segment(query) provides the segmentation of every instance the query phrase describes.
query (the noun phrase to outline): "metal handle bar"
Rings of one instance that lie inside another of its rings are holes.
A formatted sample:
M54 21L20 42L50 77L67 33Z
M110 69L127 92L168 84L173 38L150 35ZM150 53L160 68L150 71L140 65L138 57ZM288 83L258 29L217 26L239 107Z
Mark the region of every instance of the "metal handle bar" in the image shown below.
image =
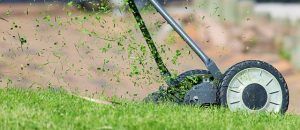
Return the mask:
M149 0L150 2L155 8L162 16L172 27L192 49L200 58L205 64L208 69L216 79L221 79L222 75L221 71L219 69L215 63L204 53L196 43L195 41L191 39L188 35L180 26L167 12L156 0Z

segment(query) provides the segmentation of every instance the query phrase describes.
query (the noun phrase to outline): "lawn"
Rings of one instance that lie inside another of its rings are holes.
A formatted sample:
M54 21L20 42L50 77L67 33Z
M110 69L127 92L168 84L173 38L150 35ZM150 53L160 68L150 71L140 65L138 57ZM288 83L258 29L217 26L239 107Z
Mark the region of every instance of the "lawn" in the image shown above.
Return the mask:
M281 115L261 113L262 114L253 114L238 112L234 113L222 108L202 108L190 106L185 106L173 104L163 104L159 105L136 102L124 101L123 103L114 105L103 105L94 103L74 96L64 91L42 90L12 89L0 89L0 129L155 129L229 129L233 130L238 129L271 129L276 129L280 130L285 129L299 129L300 125L300 117L295 115Z

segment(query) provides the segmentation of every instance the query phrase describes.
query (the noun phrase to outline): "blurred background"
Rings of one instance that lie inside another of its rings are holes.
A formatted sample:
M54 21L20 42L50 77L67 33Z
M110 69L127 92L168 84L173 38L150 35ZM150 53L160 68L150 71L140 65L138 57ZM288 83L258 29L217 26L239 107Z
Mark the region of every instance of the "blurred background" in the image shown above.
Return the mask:
M165 85L159 73L133 17L128 10L128 6L121 0L76 0L72 1L34 0L0 0L0 87L52 88L61 88L84 95L94 96L100 94L108 96L115 96L128 99L140 100L149 93L154 91L160 86ZM164 5L169 12L181 25L187 32L216 62L224 71L235 63L249 59L265 60L275 66L285 77L289 86L291 103L289 111L300 114L300 89L299 83L300 79L300 4L300 0L190 0L161 0L160 3ZM145 0L135 0L156 42L164 61L174 74L178 74L188 70L205 68L203 64L185 43Z

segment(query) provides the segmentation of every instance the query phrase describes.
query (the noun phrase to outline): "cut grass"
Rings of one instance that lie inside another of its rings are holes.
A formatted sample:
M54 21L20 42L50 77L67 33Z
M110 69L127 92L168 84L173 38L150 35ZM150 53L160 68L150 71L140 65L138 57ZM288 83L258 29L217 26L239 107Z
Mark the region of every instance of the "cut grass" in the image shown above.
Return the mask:
M292 115L280 115L263 113L259 114L250 114L238 112L234 113L225 109L215 108L202 108L189 106L185 106L173 104L164 104L158 105L134 102L127 102L117 105L104 105L98 104L70 95L66 92L62 91L42 90L7 89L6 89L0 89L0 129L243 129L281 129L299 129L300 125L300 117Z

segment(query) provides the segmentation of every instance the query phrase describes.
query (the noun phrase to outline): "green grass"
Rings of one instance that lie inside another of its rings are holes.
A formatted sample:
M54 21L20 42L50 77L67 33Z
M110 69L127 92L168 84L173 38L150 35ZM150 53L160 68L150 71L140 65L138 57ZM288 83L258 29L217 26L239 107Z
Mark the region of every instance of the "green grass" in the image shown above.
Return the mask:
M261 114L233 113L225 109L215 108L203 108L188 106L184 106L172 104L164 104L158 105L134 102L125 102L119 105L102 105L90 102L71 95L63 91L39 90L9 89L2 89L0 92L0 129L229 129L233 130L238 129L276 129L280 130L285 129L299 129L300 125L300 117L298 116L291 115Z

